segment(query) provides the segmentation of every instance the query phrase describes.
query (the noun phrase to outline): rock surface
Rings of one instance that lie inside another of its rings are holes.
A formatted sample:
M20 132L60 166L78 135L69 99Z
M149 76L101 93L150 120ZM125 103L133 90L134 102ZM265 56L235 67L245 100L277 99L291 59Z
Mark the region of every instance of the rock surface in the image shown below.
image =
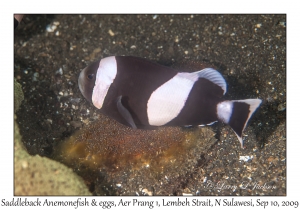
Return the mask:
M18 196L23 195L32 195L36 196L45 195L91 195L91 194L82 179L77 175L71 169L60 163L56 161L50 159L46 157L42 157L38 155L32 156L28 154L21 141L21 137L19 133L19 129L17 124L15 122L14 147L14 155L15 153L14 161L14 195Z

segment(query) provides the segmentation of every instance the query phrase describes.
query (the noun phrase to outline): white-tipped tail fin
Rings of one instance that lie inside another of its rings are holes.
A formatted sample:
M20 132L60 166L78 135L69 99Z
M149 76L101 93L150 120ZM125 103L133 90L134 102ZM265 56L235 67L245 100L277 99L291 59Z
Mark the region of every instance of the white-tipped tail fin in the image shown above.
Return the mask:
M240 141L242 147L243 147L243 143L242 134L247 125L248 122L252 115L255 111L260 105L262 101L261 99L246 99L244 100L238 100L226 101L220 102L217 106L217 114L219 119L225 123L231 126L237 136L239 141Z

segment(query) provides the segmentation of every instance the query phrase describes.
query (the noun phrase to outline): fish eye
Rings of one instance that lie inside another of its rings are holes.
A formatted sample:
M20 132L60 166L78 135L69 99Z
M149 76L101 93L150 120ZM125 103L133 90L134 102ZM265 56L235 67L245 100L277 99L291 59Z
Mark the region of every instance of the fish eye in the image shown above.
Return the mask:
M94 78L94 74L90 74L86 76L88 77L87 78L90 80L92 80Z

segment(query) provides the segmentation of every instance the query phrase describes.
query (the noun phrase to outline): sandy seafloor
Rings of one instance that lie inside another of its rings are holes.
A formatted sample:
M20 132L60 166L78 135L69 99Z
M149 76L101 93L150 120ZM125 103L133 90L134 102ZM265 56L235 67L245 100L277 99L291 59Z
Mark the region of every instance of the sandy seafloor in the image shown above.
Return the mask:
M52 158L58 144L97 118L98 112L80 93L77 83L79 72L92 61L112 55L131 55L145 58L167 66L174 66L189 61L198 61L212 64L222 73L227 82L228 90L224 98L231 99L259 98L263 100L261 107L250 121L244 135L246 149L241 149L234 133L229 127L221 123L205 128L214 133L217 143L209 145L209 149L190 156L186 161L186 166L177 175L175 170L158 180L148 178L149 174L142 170L134 173L124 172L114 181L112 176L106 186L97 179L87 181L88 186L94 195L180 195L184 194L201 195L286 195L286 112L284 108L286 103L286 15L280 15L154 15L147 15L26 15L15 33L14 50L14 76L23 88L25 99L17 115L17 119L24 144L30 154L36 154ZM95 169L91 173L98 173Z

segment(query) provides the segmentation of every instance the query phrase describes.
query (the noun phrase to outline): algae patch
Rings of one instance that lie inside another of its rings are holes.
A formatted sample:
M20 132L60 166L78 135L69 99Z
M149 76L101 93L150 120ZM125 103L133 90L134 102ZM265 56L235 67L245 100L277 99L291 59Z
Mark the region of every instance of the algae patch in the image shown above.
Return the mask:
M191 173L196 166L201 154L206 152L216 141L214 134L209 128L195 128L185 129L178 127L161 127L155 130L134 130L106 117L101 114L100 119L85 127L63 142L56 154L55 158L76 170L88 183L93 183L97 180L102 180L104 185L108 185L113 186L120 182L124 184L130 180L130 178L135 179L141 175L143 178L143 183L154 182L160 183L168 177L171 179ZM120 194L120 189L117 187L107 194ZM103 194L103 192L96 192L96 194ZM127 178L123 176L125 173Z

